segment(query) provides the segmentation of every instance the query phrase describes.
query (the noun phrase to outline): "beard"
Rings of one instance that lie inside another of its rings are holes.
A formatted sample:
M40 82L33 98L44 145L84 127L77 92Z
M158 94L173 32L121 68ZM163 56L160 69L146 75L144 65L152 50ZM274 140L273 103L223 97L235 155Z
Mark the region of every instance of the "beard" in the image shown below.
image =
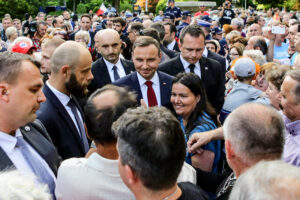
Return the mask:
M65 84L66 89L73 95L76 97L77 97L81 98L86 96L88 92L87 87L87 85L82 85L78 82L76 77L74 73L72 73L69 79Z

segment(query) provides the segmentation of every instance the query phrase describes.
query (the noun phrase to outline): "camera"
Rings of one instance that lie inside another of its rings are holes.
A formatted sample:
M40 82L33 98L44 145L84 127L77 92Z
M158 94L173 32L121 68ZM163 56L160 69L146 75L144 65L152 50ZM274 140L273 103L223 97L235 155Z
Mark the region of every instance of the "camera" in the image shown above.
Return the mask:
M31 23L30 19L30 15L27 13L25 13L25 22L22 27L23 35L26 36L29 34L31 38L32 37L33 37L34 34L37 30L37 23L36 21L32 21ZM26 33L25 31L26 27L28 31Z
M226 1L225 6L228 6L228 3Z

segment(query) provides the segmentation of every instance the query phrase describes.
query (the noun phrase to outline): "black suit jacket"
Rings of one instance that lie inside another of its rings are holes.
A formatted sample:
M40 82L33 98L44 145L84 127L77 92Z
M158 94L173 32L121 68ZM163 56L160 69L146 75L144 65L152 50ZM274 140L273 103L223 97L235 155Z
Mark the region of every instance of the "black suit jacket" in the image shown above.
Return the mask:
M177 41L175 41L175 46L174 44L173 50L177 52L181 52L180 51Z
M160 84L160 88L161 104L163 106L170 108L170 100L172 85L173 77L166 74L162 72L157 72L158 74ZM123 87L128 87L129 90L134 91L136 92L137 96L137 100L138 104L140 104L140 100L143 98L140 86L137 75L138 72L134 72L136 73L132 73L124 77L113 83L114 84Z
M89 31L89 33L91 41L91 46L89 47L94 47L94 39L95 33L91 31ZM75 40L75 36L76 34L79 30L75 32L70 34L69 36L69 40Z
M207 58L208 58L218 61L220 63L222 71L224 74L225 77L226 69L226 59L218 54L215 53L210 51L209 49L208 51Z
M91 70L94 77L94 78L91 82L88 87L89 93L91 94L96 90L99 88L103 87L104 85L112 83L107 67L104 61L103 57L99 59L92 64L92 68ZM121 59L121 62L124 68L126 74L128 74L136 70L135 69L133 62L128 60Z
M160 49L171 58L173 58L177 56L178 54L179 53L171 50L170 50L163 45L160 45Z
M223 73L220 65L218 62L208 58L203 57L198 61L200 62L201 72L201 79L205 87L205 88L208 98L209 101L216 110L218 114L219 113L223 105L224 101L225 81L225 77ZM177 74L181 72L185 72L184 68L182 62L181 64L180 56L178 56L174 58L159 65L158 71L159 70L168 74L172 76L176 76Z
M60 160L56 149L53 145L50 140L47 139L47 132L44 127L39 126L38 128L37 125L33 123L30 123L22 127L20 127L20 130L24 138L36 151L46 162L55 175L57 175L57 170L60 163ZM16 168L12 162L0 146L0 171L8 169L14 169Z
M59 100L46 84L44 85L43 91L47 99L45 103L41 103L40 109L37 112L37 118L43 123L47 130L54 144L57 148L59 154L63 159L67 159L73 157L84 157L86 152L85 153L84 147L82 141L75 124L65 108ZM77 107L81 113L83 120L83 114L78 104Z

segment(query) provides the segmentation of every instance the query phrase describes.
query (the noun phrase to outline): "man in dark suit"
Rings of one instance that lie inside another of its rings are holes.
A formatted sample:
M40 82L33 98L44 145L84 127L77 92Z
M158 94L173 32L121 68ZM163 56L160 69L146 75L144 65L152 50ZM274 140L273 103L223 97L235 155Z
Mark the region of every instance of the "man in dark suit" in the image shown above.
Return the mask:
M159 70L168 74L174 76L181 72L191 72L197 74L201 79L205 87L208 99L217 112L219 112L223 105L224 101L225 81L225 77L222 71L220 64L216 61L202 56L205 46L204 44L205 36L200 26L196 25L189 25L182 30L180 38L181 48L180 46L181 51L180 55L164 63L159 66Z
M122 41L120 39L119 33L112 29L106 29L98 31L95 37L96 42L95 45L99 53L103 56L93 63L92 67L92 71L94 78L91 83L88 87L90 95L97 89L102 87L107 84L109 84L121 78L134 71L135 69L132 61L126 60L120 58L121 46Z
M157 69L160 62L161 57L160 46L158 42L154 39L148 36L142 36L137 39L133 45L133 60L135 68L137 72L130 74L113 83L119 86L126 86L137 93L137 101L148 106L148 107L155 106L165 106L170 107L170 102L171 90L173 77L170 76L162 72L158 72Z
M79 97L84 97L88 92L87 87L89 83L93 78L91 71L92 58L88 50L80 44L73 41L67 41L59 46L54 52L51 58L51 75L43 88L47 101L41 104L41 108L37 112L38 119L40 119L45 126L50 136L60 155L64 159L75 157L84 157L89 149L89 145L84 126L84 118L81 110L74 96Z
M165 29L165 34L163 42L166 47L170 50L177 51L175 52L180 52L180 50L177 41L175 40L176 32L176 25L175 27L174 23L166 22L163 24Z
M1 119L0 126L0 170L6 170L10 168L18 170L21 174L34 175L37 177L37 183L46 184L53 196L54 195L55 183L55 178L60 160L58 154L49 137L46 130L40 122L36 121L36 112L42 102L46 100L45 96L42 91L43 84L37 64L30 56L22 54L8 52L0 53L0 115Z
M94 32L90 31L91 26L92 22L92 20L91 16L87 14L83 14L80 19L80 27L81 29L79 30L88 31L90 36L90 41L88 45L88 47L93 47L94 45ZM71 40L75 40L75 36L78 31L76 32L75 32L71 34L70 33L69 39Z
M225 58L224 57L217 54L209 50L205 47L203 54L203 56L207 58L212 59L220 63L221 68L224 75L225 76L226 71L227 67L227 63Z

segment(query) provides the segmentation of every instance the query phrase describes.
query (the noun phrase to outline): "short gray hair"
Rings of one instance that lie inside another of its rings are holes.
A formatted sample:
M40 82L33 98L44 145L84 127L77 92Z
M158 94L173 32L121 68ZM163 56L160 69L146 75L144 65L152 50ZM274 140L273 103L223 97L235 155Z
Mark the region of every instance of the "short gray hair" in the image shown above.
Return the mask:
M239 177L230 195L230 200L242 199L243 200L279 200L284 199L295 200L300 199L300 194L299 190L300 186L300 170L298 167L285 163L282 161L276 160L278 161L263 161L248 170Z
M263 159L280 159L283 151L284 143L284 133L285 127L281 115L274 109L272 107L261 104L253 103L248 103L239 107L232 112L226 119L224 125L224 134L225 140L229 141L234 149L236 154L242 159L244 163L252 164Z
M49 194L47 185L41 185L37 186L35 183L35 177L33 176L20 174L17 170L13 170L11 171L4 171L0 172L0 199L14 199L31 200L35 199L42 200L48 200L52 199L50 193Z
M8 39L10 39L11 36L15 33L17 33L17 29L13 26L10 26L12 27L8 27L5 31L5 34Z
M233 20L232 18L231 25L236 25L238 29L243 28L244 24L244 22L242 18L234 18Z
M59 46L54 52L51 58L51 73L58 73L62 66L67 65L69 65L71 69L75 69L80 59L80 50L82 47L84 48L82 45L74 41L67 41Z

